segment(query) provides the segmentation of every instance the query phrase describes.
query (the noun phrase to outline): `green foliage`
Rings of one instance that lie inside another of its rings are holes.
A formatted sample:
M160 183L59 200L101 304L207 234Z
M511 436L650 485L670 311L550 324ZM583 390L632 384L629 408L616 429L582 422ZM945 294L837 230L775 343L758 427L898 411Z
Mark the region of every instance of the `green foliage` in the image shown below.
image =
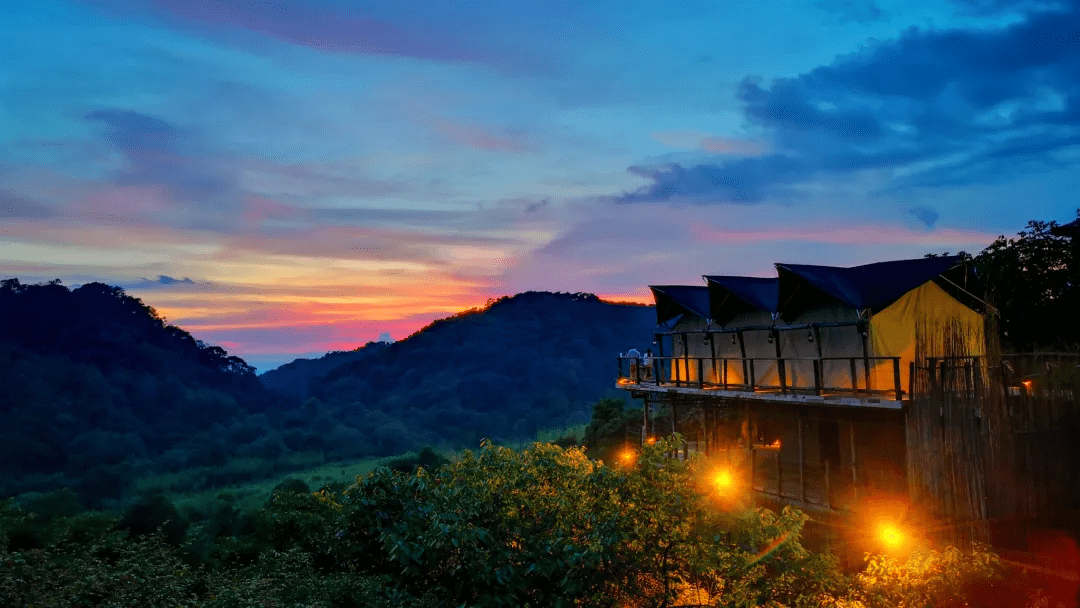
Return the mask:
M984 548L977 548L966 554L951 546L941 552L925 549L916 551L902 560L888 555L866 556L867 564L863 572L856 575L845 602L841 606L875 608L920 608L931 606L943 608L970 606L966 591L992 583L1001 570L997 556Z
M1032 220L1015 238L1000 237L973 259L978 276L986 288L990 301L1000 312L1002 329L1006 334L1006 342L1018 350L1029 350L1037 346L1062 349L1080 346L1080 324L1075 319L1075 312L1080 304L1080 239L1055 236L1051 231L1057 223Z
M592 417L584 432L583 443L596 459L611 461L615 452L631 442L635 444L640 442L640 435L643 419L642 408L627 408L624 399L605 398L598 401L593 405Z
M117 530L117 519L99 515L41 518L0 502L0 606L357 606L429 608L527 606L660 606L890 608L973 606L971 591L992 582L998 569L996 558L988 552L918 551L904 559L869 555L865 571L849 577L832 558L805 550L798 539L806 516L790 508L780 512L742 508L711 493L707 459L668 460L681 438L676 436L659 441L613 467L588 458L582 448L564 449L545 443L516 451L486 443L437 469L419 468L412 475L381 467L347 487L330 485L314 493L281 486L261 509L243 512L234 509L236 498L222 492L215 512L191 531L184 547L174 548L160 534L130 535ZM32 534L33 546L14 547L11 530ZM1032 593L1032 606L1046 597Z

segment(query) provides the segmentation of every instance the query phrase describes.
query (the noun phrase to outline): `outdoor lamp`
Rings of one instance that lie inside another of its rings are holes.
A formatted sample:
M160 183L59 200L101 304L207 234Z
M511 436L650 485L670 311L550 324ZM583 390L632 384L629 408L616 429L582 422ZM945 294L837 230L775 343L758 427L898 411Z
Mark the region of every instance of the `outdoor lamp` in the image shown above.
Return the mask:
M707 332L705 335L704 333L703 343L707 345L710 341L710 336Z
M774 340L773 337L773 333L774 332L770 331L767 338L767 342L771 344Z
M737 335L734 333L732 333L732 345L736 345L737 343Z
M814 336L813 331L812 329L808 331L808 337L807 335L808 342L814 342Z

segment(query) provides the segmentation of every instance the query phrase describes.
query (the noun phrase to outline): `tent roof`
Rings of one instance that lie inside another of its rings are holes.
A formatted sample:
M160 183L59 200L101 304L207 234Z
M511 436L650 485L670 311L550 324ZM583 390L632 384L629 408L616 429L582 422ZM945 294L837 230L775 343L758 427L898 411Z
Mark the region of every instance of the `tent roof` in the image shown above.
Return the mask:
M657 324L663 323L681 315L689 313L705 319L709 319L709 295L707 286L663 285L658 286L650 286L656 303Z
M733 276L704 276L707 282L710 305L710 318L722 324L743 312L757 311L776 312L778 303L779 283L778 278L764 278Z
M779 301L780 312L786 317L792 318L811 305L821 294L857 309L881 310L909 291L935 278L956 265L963 259L959 256L944 256L883 262L847 268L841 267L789 264L775 264L780 276Z

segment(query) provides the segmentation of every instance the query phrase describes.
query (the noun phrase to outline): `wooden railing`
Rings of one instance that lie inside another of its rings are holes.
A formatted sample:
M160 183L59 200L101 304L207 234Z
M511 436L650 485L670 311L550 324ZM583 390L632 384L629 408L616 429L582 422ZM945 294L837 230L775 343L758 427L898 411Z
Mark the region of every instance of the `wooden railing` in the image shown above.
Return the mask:
M674 356L640 358L618 357L619 383L683 388L714 389L753 392L805 393L819 395L830 393L845 393L887 395L901 401L905 393L902 383L899 357L832 357L810 358L722 358ZM827 364L845 362L847 384L833 385L827 383L825 369ZM874 387L874 374L871 370L883 361L891 365L891 381L883 388ZM804 370L808 362L812 371L807 381L801 381L795 371L800 365ZM775 371L762 372L761 365L775 365ZM774 377L776 382L763 382L763 377Z

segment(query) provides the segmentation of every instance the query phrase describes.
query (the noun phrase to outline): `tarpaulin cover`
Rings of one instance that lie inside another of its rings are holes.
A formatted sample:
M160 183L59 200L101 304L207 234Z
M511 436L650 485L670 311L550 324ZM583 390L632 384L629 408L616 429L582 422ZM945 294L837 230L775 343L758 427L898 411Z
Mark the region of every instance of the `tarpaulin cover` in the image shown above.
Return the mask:
M709 298L707 286L662 285L660 286L650 286L656 305L657 325L688 313L705 319L709 318Z
M870 355L881 357L900 357L901 388L907 391L909 379L909 363L916 360L917 336L922 339L921 356L937 356L954 355L985 356L984 322L981 315L952 297L934 282L928 281L921 286L912 290L872 317L869 324ZM891 388L894 383L891 363L882 362L873 367L875 388ZM951 334L962 337L963 345L952 345L951 350L959 346L963 353L951 352L941 342Z
M829 299L848 305L857 310L870 309L875 311L884 309L906 293L947 271L962 260L958 255L883 262L847 268L796 264L775 264L779 275L779 311L785 319L792 319L807 309L819 306Z
M708 285L710 305L710 318L722 326L741 313L756 311L776 312L777 308L779 285L778 279L734 276L705 276Z

